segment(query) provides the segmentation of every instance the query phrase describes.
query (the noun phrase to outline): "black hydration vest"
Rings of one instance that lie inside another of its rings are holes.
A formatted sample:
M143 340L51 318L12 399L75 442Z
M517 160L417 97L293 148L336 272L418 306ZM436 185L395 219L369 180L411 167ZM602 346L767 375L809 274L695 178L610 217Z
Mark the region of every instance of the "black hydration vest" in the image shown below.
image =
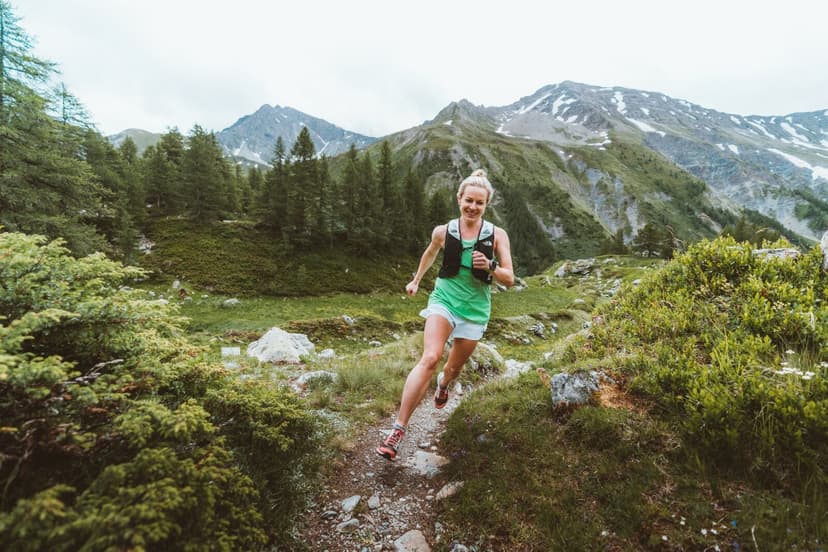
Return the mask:
M461 266L460 261L463 247L459 227L459 219L454 219L448 223L446 233L442 264L438 276L444 278L449 278L457 275ZM475 251L480 251L489 259L493 259L494 224L483 220L477 240L473 247ZM470 267L464 268L470 268L474 277L489 285L492 281L492 275L486 270L477 269Z

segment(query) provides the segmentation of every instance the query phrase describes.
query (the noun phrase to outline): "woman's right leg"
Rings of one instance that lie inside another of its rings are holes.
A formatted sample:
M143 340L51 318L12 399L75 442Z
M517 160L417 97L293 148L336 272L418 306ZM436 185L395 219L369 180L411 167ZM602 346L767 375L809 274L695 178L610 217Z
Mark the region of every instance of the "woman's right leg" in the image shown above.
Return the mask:
M408 375L403 391L399 413L397 419L398 424L406 426L413 412L422 399L427 390L437 365L442 357L445 344L452 331L451 323L440 315L430 315L425 322L423 353L419 361Z

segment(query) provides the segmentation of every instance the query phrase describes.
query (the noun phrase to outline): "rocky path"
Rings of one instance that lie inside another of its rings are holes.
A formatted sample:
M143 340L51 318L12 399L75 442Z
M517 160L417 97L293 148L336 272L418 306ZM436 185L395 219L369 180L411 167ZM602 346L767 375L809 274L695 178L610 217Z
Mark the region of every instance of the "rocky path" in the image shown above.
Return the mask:
M428 551L441 542L441 526L436 518L435 503L456 491L462 483L448 481L439 468L448 461L439 455L438 446L445 422L463 396L455 387L446 406L443 410L435 409L429 392L410 420L406 435L396 460L392 462L377 455L374 450L394 422L393 416L364 432L351 450L344 452L341 466L330 476L325 489L306 513L301 535L312 550L335 552L342 551L365 552L387 550Z

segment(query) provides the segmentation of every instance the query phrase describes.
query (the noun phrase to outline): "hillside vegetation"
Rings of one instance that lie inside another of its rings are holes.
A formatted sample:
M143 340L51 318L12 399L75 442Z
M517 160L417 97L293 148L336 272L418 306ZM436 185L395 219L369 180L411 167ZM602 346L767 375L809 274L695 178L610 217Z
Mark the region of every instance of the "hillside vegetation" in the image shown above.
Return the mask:
M753 256L751 246L723 239L701 243L597 309L590 330L565 344L546 366L553 371L604 370L617 383L602 390L592 406L573 410L552 408L547 388L533 372L513 382L484 387L465 400L452 417L445 442L453 458L450 475L467 483L457 498L446 505L444 515L460 541L473 542L481 535L489 536L477 543L494 550L611 549L818 549L828 534L826 507L828 440L828 276L821 268L822 258L817 247L796 260Z

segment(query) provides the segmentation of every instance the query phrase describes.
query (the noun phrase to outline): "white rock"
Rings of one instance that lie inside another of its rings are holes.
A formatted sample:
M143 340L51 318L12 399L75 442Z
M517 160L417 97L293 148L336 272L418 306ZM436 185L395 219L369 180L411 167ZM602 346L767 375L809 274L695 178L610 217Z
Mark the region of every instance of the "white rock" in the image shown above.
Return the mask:
M342 501L341 508L343 512L348 513L352 512L357 506L361 499L361 495L354 495Z
M221 305L225 308L229 308L234 307L240 305L241 301L235 298L231 298L223 301Z
M398 552L430 552L431 549L422 532L418 530L411 530L406 533L393 542L394 550Z
M407 460L407 466L413 471L418 474L423 475L430 479L439 473L441 467L448 463L448 459L437 454L418 450Z
M380 507L380 499L378 495L374 494L369 499L367 505L368 503L368 508L371 510L375 510Z
M221 355L223 358L228 357L233 357L240 356L240 347L221 347Z
M173 281L172 285L172 289L175 290L179 289L181 287L181 283L180 280L177 279Z
M263 362L271 362L300 363L300 356L313 352L314 346L304 334L289 333L279 328L274 327L258 340L249 345L246 352L247 356L254 357Z
M464 481L452 481L443 486L438 492L435 498L438 501L453 495L457 493L464 485Z
M530 362L520 362L513 359L509 359L505 361L506 370L502 376L507 379L516 377L520 374L527 371L531 370L533 368L533 364Z
M359 528L360 524L358 519L352 518L337 525L337 531L342 532L354 532Z
M297 387L301 389L305 388L311 380L322 378L328 378L335 382L338 380L338 374L333 372L323 370L319 370L301 374L293 383Z
M327 348L319 352L317 356L320 358L326 359L330 359L335 358L335 352L332 348Z

